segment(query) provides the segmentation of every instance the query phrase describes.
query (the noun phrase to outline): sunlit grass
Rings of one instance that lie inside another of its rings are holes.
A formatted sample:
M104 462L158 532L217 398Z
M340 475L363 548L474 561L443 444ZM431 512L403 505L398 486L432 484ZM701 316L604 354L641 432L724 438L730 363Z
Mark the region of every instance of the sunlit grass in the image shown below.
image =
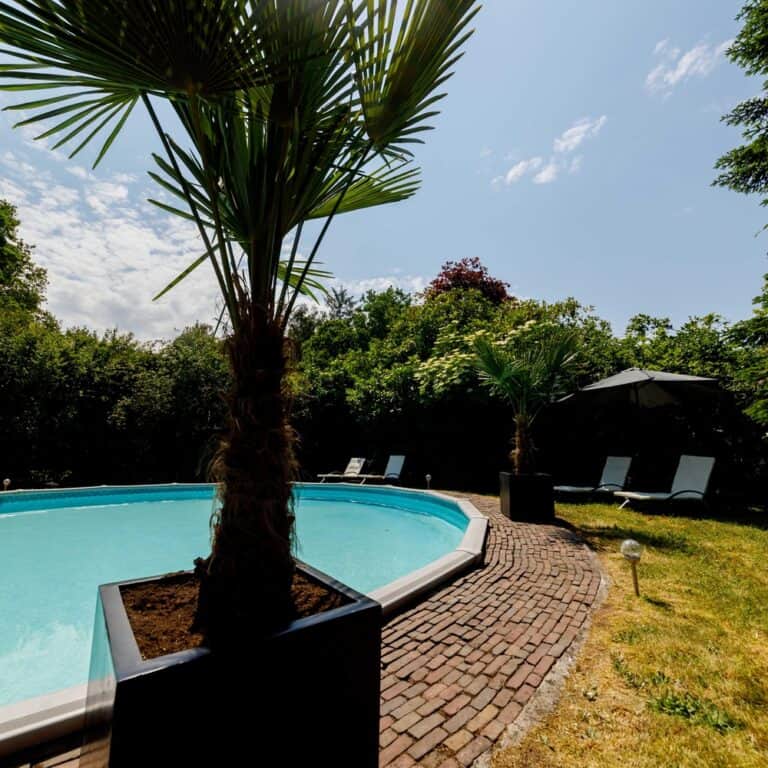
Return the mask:
M597 552L611 583L606 602L597 614L587 640L569 676L557 708L517 746L509 748L494 758L494 768L569 766L699 768L768 766L768 530L758 525L646 514L609 505L560 505L557 514L579 532ZM630 569L617 550L624 538L635 538L645 546L639 569L641 598L634 597Z

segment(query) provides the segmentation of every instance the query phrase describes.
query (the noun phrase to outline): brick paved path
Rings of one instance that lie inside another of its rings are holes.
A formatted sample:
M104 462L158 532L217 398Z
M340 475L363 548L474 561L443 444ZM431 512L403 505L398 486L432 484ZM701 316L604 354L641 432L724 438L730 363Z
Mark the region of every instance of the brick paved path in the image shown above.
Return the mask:
M587 620L601 581L598 566L586 547L565 528L511 522L498 513L498 499L469 495L471 502L491 519L484 566L456 580L420 604L392 620L383 631L382 709L380 765L401 768L418 765L429 768L467 766L491 747L506 728L518 716L552 666L564 654Z

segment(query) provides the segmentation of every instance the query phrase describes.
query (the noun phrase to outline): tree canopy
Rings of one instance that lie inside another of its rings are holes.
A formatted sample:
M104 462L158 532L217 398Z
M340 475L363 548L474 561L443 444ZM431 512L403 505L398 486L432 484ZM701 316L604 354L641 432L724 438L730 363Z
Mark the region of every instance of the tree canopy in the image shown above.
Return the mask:
M730 340L735 343L742 352L740 364L735 367L733 376L734 386L746 396L746 413L759 424L768 427L768 274L765 274L762 293L754 299L755 310L752 317L734 324L728 334Z
M433 297L454 289L476 289L486 298L494 304L499 304L510 298L507 291L509 284L491 276L486 266L481 263L479 257L467 257L456 262L448 261L443 265L439 273L431 282L425 292L426 296Z
M763 80L762 93L740 103L722 118L726 124L742 128L744 144L731 150L718 159L715 168L721 171L713 183L746 194L759 194L765 196L768 192L768 80ZM748 75L768 77L768 0L749 0L742 8L737 18L743 22L743 26L727 52L730 59L744 69ZM760 204L768 206L768 198L764 197Z
M47 282L47 271L33 263L31 248L22 241L18 233L19 222L15 207L8 201L0 200L0 308L5 311L17 310L30 313L40 313L44 301Z

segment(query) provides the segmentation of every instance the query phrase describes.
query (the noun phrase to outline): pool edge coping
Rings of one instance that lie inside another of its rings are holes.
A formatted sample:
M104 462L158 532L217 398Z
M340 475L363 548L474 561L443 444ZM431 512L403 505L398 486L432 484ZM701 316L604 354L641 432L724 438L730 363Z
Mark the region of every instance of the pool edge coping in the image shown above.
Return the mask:
M467 498L450 496L436 491L419 489L405 489L411 492L432 496L448 501L457 506L468 520L468 524L460 543L454 550L418 569L366 594L381 604L385 619L405 606L454 576L470 568L482 560L488 528L488 518L479 511ZM383 486L391 489L397 486Z
M449 579L469 569L482 560L489 523L488 519L465 497L453 496L428 489L416 489L388 484L364 485L357 483L336 483L296 482L303 487L321 487L325 489L339 487L361 490L365 493L385 489L438 498L456 506L469 522L459 545L451 552L381 587L363 594L380 603L385 620L404 607ZM49 742L83 729L87 687L86 683L0 707L0 759L26 749ZM209 487L212 483L164 483L154 484L112 486L108 485L49 489L16 489L4 492L9 494L42 493L102 489L182 488ZM12 717L6 719L2 716L7 713Z
M44 735L43 743L50 742L81 730L84 726L85 706L88 684L80 684L0 707L0 759L34 746L40 733Z

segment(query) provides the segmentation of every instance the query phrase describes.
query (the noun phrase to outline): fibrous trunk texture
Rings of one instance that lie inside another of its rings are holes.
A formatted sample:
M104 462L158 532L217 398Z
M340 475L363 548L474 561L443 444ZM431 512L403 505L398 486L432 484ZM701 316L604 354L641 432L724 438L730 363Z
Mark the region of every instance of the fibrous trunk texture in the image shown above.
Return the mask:
M285 339L281 330L266 314L250 308L226 343L233 381L228 396L228 421L225 432L211 466L212 479L220 485L222 506L212 520L212 552L208 558L196 560L196 572L200 581L199 603L194 628L203 633L210 648L229 647L268 633L288 623L294 616L291 590L294 568L292 553L294 519L292 510L291 483L296 473L293 433L288 423L284 378L287 364Z
M514 448L510 454L515 474L520 475L533 473L534 469L534 448L530 430L530 423L525 419L519 418L515 420L515 429Z

